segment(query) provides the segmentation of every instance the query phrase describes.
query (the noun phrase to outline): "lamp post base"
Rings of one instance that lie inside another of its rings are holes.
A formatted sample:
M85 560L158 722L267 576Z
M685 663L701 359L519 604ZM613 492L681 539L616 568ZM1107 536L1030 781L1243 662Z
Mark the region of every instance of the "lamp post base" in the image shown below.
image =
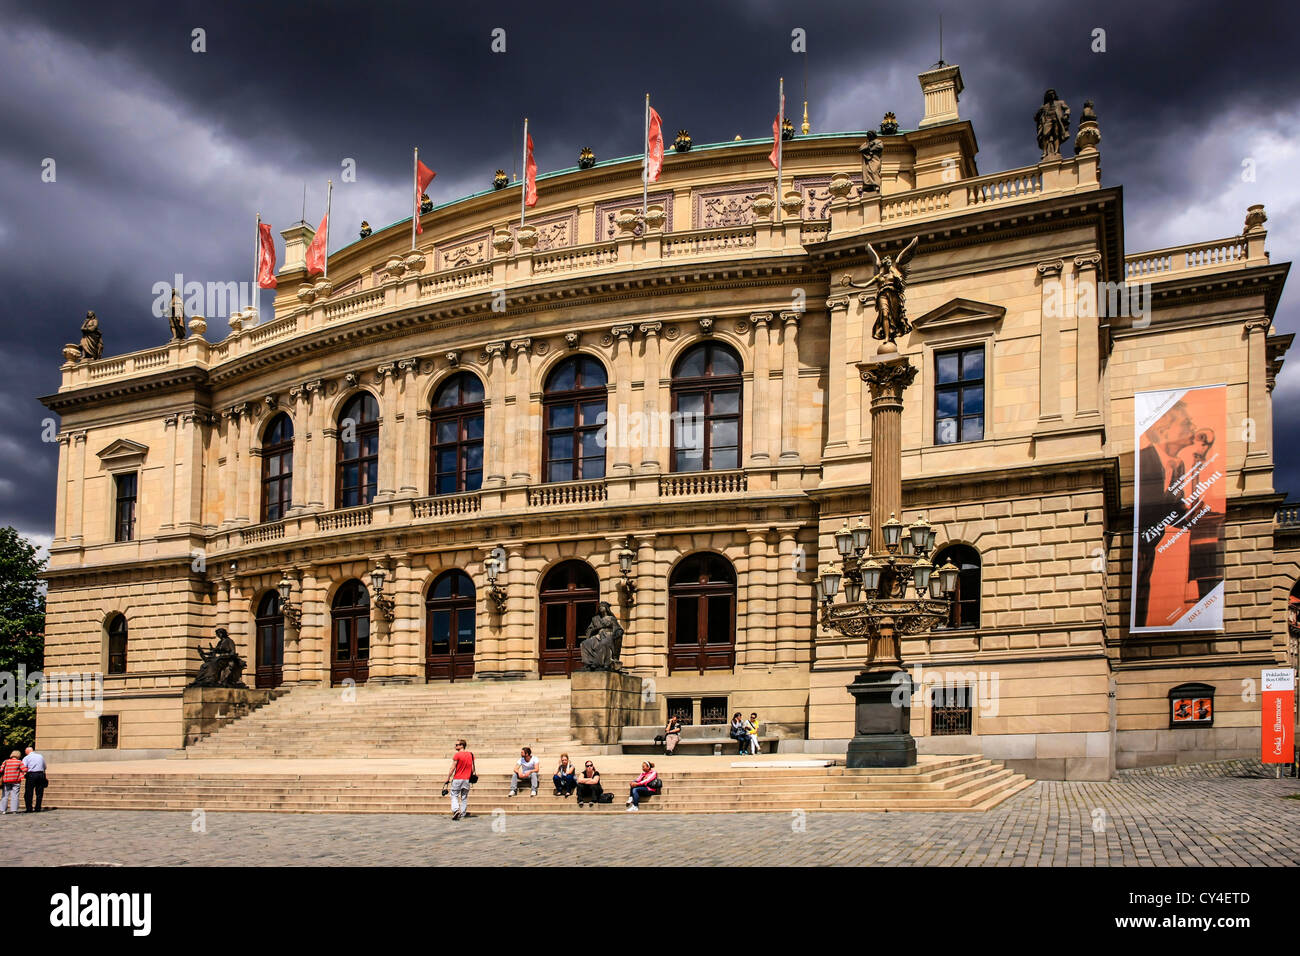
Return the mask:
M855 699L855 736L847 747L846 764L847 768L904 767L916 766L917 761L916 743L910 732L910 704L914 685L907 670L890 668L861 672L847 688Z

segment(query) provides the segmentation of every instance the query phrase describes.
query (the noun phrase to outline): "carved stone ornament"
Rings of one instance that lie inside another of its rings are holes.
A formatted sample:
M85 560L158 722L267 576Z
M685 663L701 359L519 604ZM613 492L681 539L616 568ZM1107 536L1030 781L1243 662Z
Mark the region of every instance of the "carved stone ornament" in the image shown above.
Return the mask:
M1263 227L1264 223L1268 221L1265 212L1265 207L1261 204L1256 204L1248 207L1244 228L1244 232L1250 232Z
M663 228L666 220L666 212L664 207L660 205L652 205L647 208L646 215L646 224L648 229L655 230L659 230Z
M899 395L911 385L918 373L918 369L905 359L889 361L859 364L861 379L869 385L873 399L885 394Z
M241 312L237 312L231 314L228 318L228 324L232 332L238 332L242 330L243 326L243 317Z
M75 363L81 360L83 356L81 346L75 343L68 343L63 346L62 352L65 363Z
M310 303L315 300L317 294L313 285L305 284L298 288L297 292L297 296L303 303Z
M578 347L580 343L580 334L572 331L565 334L564 338L566 344L569 349L574 349Z
M203 337L207 329L207 323L203 316L195 315L190 318L189 325L189 329L191 334L197 337Z
M781 201L781 206L784 212L791 216L793 216L800 212L804 204L804 200L802 195L799 191L790 190L785 193Z
M446 360L451 367L457 367L460 362L460 351L450 351L445 354Z
M426 263L426 259L424 255L418 251L411 251L405 255L404 264L407 271L413 273L419 273L424 267Z
M317 297L327 297L333 292L333 284L327 280L323 278L315 283L314 287Z
M751 208L756 217L760 219L767 219L772 216L775 206L774 200L769 196L764 194L760 194L754 198L751 204Z
M712 334L713 331L714 319L710 317L703 317L699 319L699 324L703 334L708 335Z
M534 354L541 356L548 354L550 348L549 344L545 339L536 343L533 350Z
M669 325L663 332L665 339L672 341L678 337L680 333L678 327L675 325Z
M359 375L356 371L345 373L344 380L348 388L353 388L357 386L359 381Z
M744 318L736 319L735 329L738 334L746 334L749 330L750 325L748 320Z
M530 250L537 245L538 237L537 229L532 226L525 225L516 231L516 239L521 250Z
M839 199L847 197L851 191L853 186L853 181L850 175L846 173L837 173L832 175L830 182L827 188L830 193L834 198Z
M638 210L634 208L624 208L619 211L615 219L615 223L621 235L630 236L634 234L640 222L640 218L638 214Z
M406 271L406 266L403 260L397 257L388 260L385 267L385 271L394 278L399 277Z
M277 397L273 394L269 394L265 396L263 401L268 409L273 409L277 407L278 403Z
M514 244L514 237L508 229L501 228L495 231L492 241L493 248L499 253L504 255L509 253L512 249Z

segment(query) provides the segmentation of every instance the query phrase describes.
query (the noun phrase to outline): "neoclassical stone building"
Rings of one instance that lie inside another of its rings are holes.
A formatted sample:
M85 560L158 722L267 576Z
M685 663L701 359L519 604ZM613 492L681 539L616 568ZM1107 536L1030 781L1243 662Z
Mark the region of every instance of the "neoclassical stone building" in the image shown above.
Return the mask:
M1294 580L1295 553L1275 551L1271 389L1290 339L1270 327L1289 266L1269 262L1260 206L1238 236L1138 254L1125 250L1122 189L1102 184L1095 124L1074 154L991 175L978 171L973 128L958 116L959 70L945 66L920 75L926 111L915 129L884 134L880 192L862 191L861 133L801 135L786 143L780 196L765 140L723 143L669 156L642 219L639 156L545 175L523 229L515 189L479 193L428 213L415 251L408 219L332 253L327 278L306 275L307 223L288 228L272 322L237 313L220 342L197 334L155 349L63 365L60 390L43 400L62 420L46 654L49 672L104 672L104 715L43 710L37 731L47 752L162 751L182 746L181 695L216 627L226 628L249 661L250 686L566 679L597 601L608 601L624 624L623 664L653 682L657 709L701 723L755 710L794 747L833 752L853 734L849 683L867 648L818 626L815 575L836 553L834 532L869 511L870 416L857 364L872 351L872 303L840 282L871 276L869 242L884 256L919 236L906 297L913 330L899 345L921 372L904 397L903 520L925 514L962 576L950 626L902 644L918 684L912 726L922 752L979 751L1042 777L1100 778L1123 766L1254 752L1260 739L1258 705L1242 699L1241 681L1287 659L1286 597ZM1131 635L1128 626L1133 544L1134 391L1215 383L1228 384L1226 611L1223 631ZM1219 691L1211 725L1171 728L1170 692L1192 682ZM1131 282L1146 295L1096 309L1048 304L1060 288Z

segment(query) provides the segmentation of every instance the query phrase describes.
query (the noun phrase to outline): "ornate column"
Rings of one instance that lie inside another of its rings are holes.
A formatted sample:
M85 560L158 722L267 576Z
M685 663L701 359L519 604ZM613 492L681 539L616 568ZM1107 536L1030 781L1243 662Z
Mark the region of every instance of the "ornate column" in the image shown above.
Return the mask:
M174 529L177 519L178 506L176 492L176 476L179 414L173 413L163 417L165 437L164 441L166 458L163 479L163 488L166 499L166 506L169 510L163 515L164 519L158 529L162 531ZM60 470L62 473L62 460L60 460Z
M505 453L506 418L505 401L505 356L506 342L495 342L484 346L488 357L489 395L487 414L488 432L490 439L488 443L484 485L488 487L501 487L505 482L506 468Z
M285 569L281 574L294 583L290 599L297 609L298 615L298 624L287 614L284 618L284 641L282 675L283 683L290 686L299 683L301 676L301 637L304 624L302 617L303 613L304 597L301 572L295 569Z
M1079 309L1076 304L1077 328L1077 379L1076 392L1077 398L1076 417L1100 414L1099 304L1096 292L1097 276L1101 255L1098 251L1074 258L1076 286L1080 287L1087 286L1091 293L1085 297L1075 296L1075 303L1084 302L1086 307Z
M208 417L206 413L192 411L180 414L178 445L183 458L180 468L176 491L177 502L180 509L174 520L178 527L194 528L204 524L203 491L202 480L204 459L207 453L204 438L205 421Z
M774 658L774 648L770 636L774 631L771 608L768 599L768 533L766 528L751 528L746 531L749 537L748 552L748 566L745 576L745 610L744 643L738 650L738 665L760 665L771 663Z
M827 455L848 452L848 427L846 411L848 391L851 378L846 374L850 360L848 353L848 295L832 296L826 300L830 329L830 339L827 386L828 418L828 434L825 449Z
M770 463L770 385L770 336L769 327L774 315L770 312L756 312L751 314L754 335L753 348L753 393L748 404L750 410L749 433L751 437L750 467L761 466Z
M661 322L641 323L638 328L643 337L644 347L643 361L644 383L643 408L645 419L643 432L645 439L640 470L647 473L658 473L664 470L661 456L665 449L661 438L662 423L667 417L661 414L660 401L660 354L659 333L663 327Z
M1037 270L1040 277L1041 303L1040 311L1041 319L1039 372L1040 382L1040 402L1039 421L1055 421L1061 419L1060 381L1061 377L1061 328L1065 298L1063 284L1064 260L1054 260L1037 264Z
M60 432L56 437L59 447L56 498L56 516L54 538L55 544L66 540L70 490L68 479L71 453L71 432Z
M508 658L506 664L506 677L536 676L539 667L536 654L529 654L533 644L526 630L527 606L531 597L524 594L525 568L524 545L513 544L506 547L506 574L508 601L506 614Z
M409 683L422 682L424 676L421 665L420 640L423 630L424 611L412 572L410 556L406 554L398 554L392 562L392 591L390 596L396 599L395 620L389 626L391 636L390 681L396 683Z
M1246 459L1249 466L1244 472L1254 472L1271 462L1272 424L1272 409L1268 385L1267 337L1272 323L1266 316L1247 320L1243 328L1247 341L1247 415L1254 424L1254 440L1247 442ZM1257 487L1252 483L1247 487L1251 491L1272 491L1271 483ZM1248 482L1251 476L1243 474Z
M246 514L249 524L261 523L262 515L262 475L263 467L261 434L264 426L270 420L262 421L264 408L273 413L277 410L275 405L250 403L248 418L246 446L248 452L244 476L245 492L248 506Z
M781 449L780 458L782 462L795 463L799 462L797 427L798 405L798 351L797 342L800 313L786 310L780 314L783 325L782 346L781 423Z
M507 641L506 614L497 612L490 595L485 566L487 559L493 554L494 546L475 549L475 563L473 569L466 568L466 573L470 574L475 584L477 600L476 607L476 626L475 675L491 679L499 679L505 674L508 649ZM499 583L505 587L506 580L499 577Z
M398 422L399 397L398 372L396 362L379 365L376 371L381 396L380 448L376 500L389 500L394 496L396 490L401 427Z
M69 537L72 543L79 544L84 541L84 533L86 521L84 512L85 472L85 462L87 438L87 432L82 430L73 433L71 439L72 478L68 502L69 518L68 523Z
M859 364L861 378L869 385L871 397L871 428L872 440L870 497L872 552L878 554L886 553L883 527L891 516L901 513L901 429L904 391L916 377L917 370L905 356Z
M614 451L613 475L626 475L631 473L632 468L627 438L629 433L628 422L631 400L631 348L634 326L629 324L611 328L615 352L614 366L615 384L615 407L607 417L606 441L613 437Z
M532 479L530 466L529 439L533 427L528 420L531 386L530 352L532 343L531 338L523 338L510 341L510 348L515 354L514 377L514 392L515 400L513 413L511 463L511 483L529 484Z
M797 598L796 589L798 585L795 567L797 536L797 528L786 527L779 530L777 585L778 590L776 623L777 631L775 662L778 666L795 664L798 639L797 618Z
M329 685L329 643L332 638L332 626L328 608L324 600L325 582L319 581L315 567L309 565L303 569L301 577L301 595L302 625L299 631L298 645L299 655L299 683Z
M419 364L417 359L409 358L397 361L397 375L400 381L403 411L402 439L400 443L399 480L398 494L412 498L418 495L419 482L418 465L421 459L419 453L421 446L419 431L422 423L418 411L419 394L418 377Z
M230 469L228 481L234 485L232 495L235 505L235 519L237 523L248 524L250 512L249 505L249 492L247 476L250 469L251 447L253 427L251 403L243 402L235 405L231 410L235 424L235 435L231 453L235 460Z

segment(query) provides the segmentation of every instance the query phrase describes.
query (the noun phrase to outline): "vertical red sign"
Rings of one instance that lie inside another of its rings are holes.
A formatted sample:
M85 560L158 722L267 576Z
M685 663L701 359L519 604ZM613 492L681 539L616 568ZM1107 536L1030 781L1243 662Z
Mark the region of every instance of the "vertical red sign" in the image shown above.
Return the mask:
M1289 668L1268 669L1262 672L1262 722L1261 727L1262 757L1263 763L1286 764L1293 762L1294 740L1293 736L1295 697L1295 671Z

